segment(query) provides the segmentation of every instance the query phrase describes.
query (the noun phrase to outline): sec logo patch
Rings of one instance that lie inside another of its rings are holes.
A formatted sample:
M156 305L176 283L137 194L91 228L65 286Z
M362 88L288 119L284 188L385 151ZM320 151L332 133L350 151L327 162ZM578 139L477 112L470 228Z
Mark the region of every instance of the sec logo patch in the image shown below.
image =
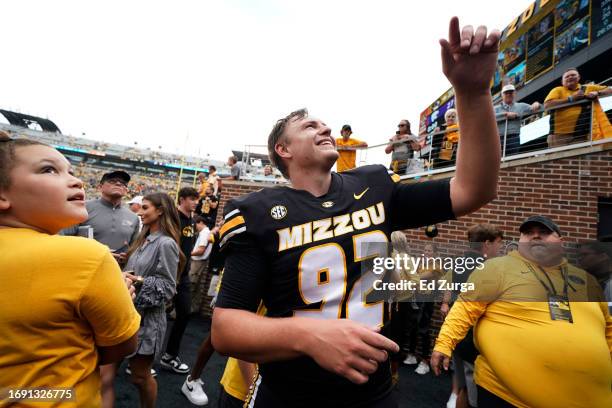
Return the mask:
M276 220L278 220L282 219L286 216L288 211L286 207L282 205L275 205L270 211L271 216Z

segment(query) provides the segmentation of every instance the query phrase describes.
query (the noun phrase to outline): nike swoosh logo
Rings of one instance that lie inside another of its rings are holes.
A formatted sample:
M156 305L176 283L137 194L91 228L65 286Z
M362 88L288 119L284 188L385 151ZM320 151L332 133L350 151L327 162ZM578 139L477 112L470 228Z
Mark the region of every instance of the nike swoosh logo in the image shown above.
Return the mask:
M361 198L369 189L369 187L364 190L364 191L357 195L358 194L354 194L354 198L357 200L361 199Z

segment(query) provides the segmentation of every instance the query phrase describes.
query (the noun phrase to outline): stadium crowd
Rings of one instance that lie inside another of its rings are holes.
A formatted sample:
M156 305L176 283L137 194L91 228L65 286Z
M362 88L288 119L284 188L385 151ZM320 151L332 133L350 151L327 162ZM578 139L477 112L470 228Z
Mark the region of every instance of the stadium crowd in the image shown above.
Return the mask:
M502 248L504 230L482 223L467 230L466 253L449 253L432 243L414 248L401 230L435 224L474 212L495 198L502 150L516 148L512 121L541 108L514 104L512 87L505 87L503 104L494 110L489 89L497 55L500 32L460 27L454 17L442 46L443 72L455 88L456 110L447 110L445 128L437 132L439 146L421 167L423 139L411 134L409 121L401 120L396 134L385 144L392 172L381 166L355 167L356 149L367 148L367 143L351 138L351 125L345 125L336 141L325 123L301 109L277 121L268 139L271 162L294 186L267 189L227 202L221 218L217 212L224 184L213 168L194 185L179 186L170 178L71 164L58 150L38 141L0 136L0 352L0 403L29 406L36 388L63 387L76 395L63 399L69 406L114 407L114 384L121 361L128 359L127 369L142 407L155 407L158 391L156 365L186 377L180 391L196 406L209 403L201 376L214 351L230 356L221 380L220 407L324 407L328 406L397 407L393 388L398 385L399 364L414 366L418 375L448 370L453 360L454 374L447 407L612 407L612 321L605 299L611 301L612 253L595 243L581 247L579 268L571 263L562 246L563 232L552 219L535 214L520 224L518 249L505 253ZM576 68L564 72L562 89L553 88L543 107L557 108L550 147L583 141L599 127L602 137L612 136L595 102L591 128L575 130L582 113L564 104L611 94L610 87L580 86ZM394 267L385 276L387 284L414 284L420 289L385 292L383 298L370 298L369 276L361 277L361 262L384 254L362 243L389 243L395 256L483 260L483 267L418 266L408 270ZM212 332L203 340L192 368L180 357L183 336L193 310L212 314ZM455 178L403 185L396 173L456 165ZM232 179L239 180L244 169L233 156L228 161ZM445 317L439 333L432 329L434 313ZM465 294L461 287L473 283L478 290ZM437 291L440 281L458 284ZM8 393L17 390L31 391L17 396ZM168 316L173 315L174 323L168 331ZM338 162L338 174L330 170Z

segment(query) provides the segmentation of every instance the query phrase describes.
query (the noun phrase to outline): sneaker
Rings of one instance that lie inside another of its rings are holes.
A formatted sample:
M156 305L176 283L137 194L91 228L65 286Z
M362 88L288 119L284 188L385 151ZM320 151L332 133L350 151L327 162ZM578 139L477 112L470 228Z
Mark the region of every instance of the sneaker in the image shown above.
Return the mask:
M129 365L128 365L125 370L125 373L131 376L132 373ZM156 370L152 369L151 370L151 376L156 378L157 374Z
M430 372L430 368L428 363L424 361L421 361L415 370L416 373L422 375L424 375Z
M180 374L184 374L189 372L189 366L181 361L178 356L174 357L170 356L168 353L164 353L161 359L160 364L165 368L173 371Z
M403 364L408 365L414 365L418 363L418 361L415 355L410 353L409 353L403 362Z
M203 389L204 382L199 378L195 380L190 381L190 377L188 375L181 388L182 392L191 403L198 406L203 406L208 404L208 398L206 394Z
M446 404L446 408L456 408L457 394L453 393L452 392Z

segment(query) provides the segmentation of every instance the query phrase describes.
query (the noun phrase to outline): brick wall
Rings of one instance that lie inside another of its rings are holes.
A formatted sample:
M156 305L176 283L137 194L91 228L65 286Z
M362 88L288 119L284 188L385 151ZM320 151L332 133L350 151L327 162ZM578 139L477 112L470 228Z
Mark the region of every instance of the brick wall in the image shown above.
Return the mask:
M585 154L567 157L556 157L545 161L545 157L525 159L523 164L508 163L508 167L502 168L499 181L498 196L495 200L471 215L438 225L439 234L435 241L441 243L450 243L458 241L465 241L467 228L476 223L491 223L501 228L508 239L518 240L518 228L522 221L530 215L539 214L548 216L556 222L569 242L573 242L597 238L597 207L598 197L612 197L612 146L605 147L601 145L601 150ZM410 240L427 241L423 229L406 231Z

